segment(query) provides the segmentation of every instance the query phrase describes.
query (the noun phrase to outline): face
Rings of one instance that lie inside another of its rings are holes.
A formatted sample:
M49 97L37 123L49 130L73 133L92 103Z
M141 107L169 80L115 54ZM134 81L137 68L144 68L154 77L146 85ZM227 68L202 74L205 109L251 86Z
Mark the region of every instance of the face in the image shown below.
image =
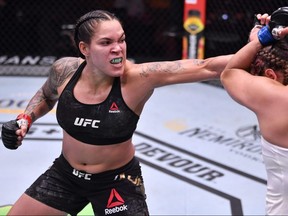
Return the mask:
M124 30L118 20L113 20L111 21L103 21L98 24L94 35L91 39L91 44L86 44L82 42L85 46L85 50L84 50L87 61L87 65L91 63L96 72L104 73L109 76L117 77L122 75L124 71L124 67L126 59L126 50L127 50L126 46Z

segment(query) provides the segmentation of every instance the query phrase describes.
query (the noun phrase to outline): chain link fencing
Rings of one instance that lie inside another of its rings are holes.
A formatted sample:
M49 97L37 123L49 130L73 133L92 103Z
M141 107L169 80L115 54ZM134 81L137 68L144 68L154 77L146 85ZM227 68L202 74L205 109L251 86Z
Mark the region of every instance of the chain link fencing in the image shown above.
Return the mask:
M90 10L101 9L108 10L115 13L122 21L126 35L128 57L136 62L169 60L182 59L182 38L185 33L183 26L183 18L184 0L60 0L0 0L0 75L10 75L47 76L51 64L57 59L64 56L77 56L73 41L73 28L76 21L79 17ZM254 13L271 13L279 7L288 6L288 0L206 0L207 4L206 15L206 23L204 32L205 38L205 58L213 56L234 53L247 42L249 32L252 26Z

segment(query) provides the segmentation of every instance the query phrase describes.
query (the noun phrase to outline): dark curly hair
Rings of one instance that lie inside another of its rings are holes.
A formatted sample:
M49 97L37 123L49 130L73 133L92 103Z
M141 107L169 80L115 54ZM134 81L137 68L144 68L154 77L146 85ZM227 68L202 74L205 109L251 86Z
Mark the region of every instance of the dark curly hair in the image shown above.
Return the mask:
M95 33L95 25L102 21L116 20L120 22L121 23L120 21L114 14L104 10L93 10L95 11L91 11L80 17L76 23L74 30L74 41L80 56L80 57L85 58L85 56L80 52L79 47L79 42L82 41L90 45L91 39Z
M251 74L260 76L264 76L264 71L269 68L274 70L275 71L283 73L284 77L283 85L287 85L288 83L288 42L287 38L275 42L277 43L274 44L263 48L259 51L258 52L251 66Z

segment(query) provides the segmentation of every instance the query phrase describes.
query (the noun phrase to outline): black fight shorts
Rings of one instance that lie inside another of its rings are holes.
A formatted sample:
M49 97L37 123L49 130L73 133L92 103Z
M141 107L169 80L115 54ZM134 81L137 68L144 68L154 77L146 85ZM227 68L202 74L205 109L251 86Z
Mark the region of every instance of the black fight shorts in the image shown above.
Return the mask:
M55 160L52 166L33 183L25 192L26 194L39 201L47 205L70 214L71 215L77 215L90 201L95 215L111 216L122 215L129 215L133 216L140 215L149 215L146 202L146 198L141 171L138 159L134 157L130 162L121 168L96 174L92 174L77 170L70 166L70 165L61 153L60 157Z

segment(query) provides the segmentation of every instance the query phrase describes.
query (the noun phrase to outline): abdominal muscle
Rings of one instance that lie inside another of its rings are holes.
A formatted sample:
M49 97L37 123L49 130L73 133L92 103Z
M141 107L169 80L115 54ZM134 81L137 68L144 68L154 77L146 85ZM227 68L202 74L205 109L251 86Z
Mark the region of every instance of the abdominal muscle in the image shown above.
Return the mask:
M130 139L124 142L119 144L105 145L93 145L84 143L77 140L72 137L64 131L63 134L63 142L62 151L64 156L73 168L90 173L94 174L102 172L119 168L127 164L134 157L135 151L134 147Z

